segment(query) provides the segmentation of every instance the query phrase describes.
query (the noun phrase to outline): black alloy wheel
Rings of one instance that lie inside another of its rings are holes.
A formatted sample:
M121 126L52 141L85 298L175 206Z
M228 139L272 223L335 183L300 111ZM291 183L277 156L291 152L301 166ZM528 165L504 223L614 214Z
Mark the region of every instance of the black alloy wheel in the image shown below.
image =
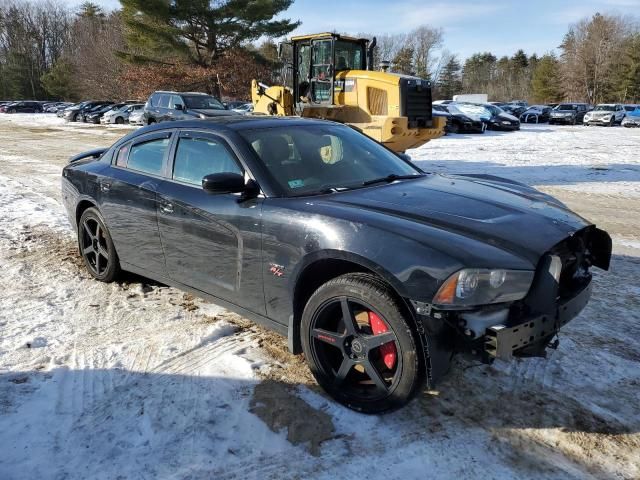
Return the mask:
M79 251L90 274L98 280L105 282L110 282L114 280L118 274L120 270L118 258L111 238L102 218L97 209L93 208L89 208L82 215L78 225L78 235Z
M341 276L322 285L310 298L303 314L302 325L302 340L305 356L317 381L333 398L350 408L367 413L376 413L400 407L408 402L420 384L421 376L415 337L392 293L382 281L369 274L355 273Z

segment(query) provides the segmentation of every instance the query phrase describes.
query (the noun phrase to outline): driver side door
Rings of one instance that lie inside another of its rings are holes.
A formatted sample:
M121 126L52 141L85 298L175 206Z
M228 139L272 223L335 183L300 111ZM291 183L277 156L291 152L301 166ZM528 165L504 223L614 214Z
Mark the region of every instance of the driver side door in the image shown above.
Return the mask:
M169 277L176 281L241 306L256 313L265 314L261 267L262 198L243 199L240 194L209 194L202 189L202 178L208 174L230 172L246 175L245 170L235 153L224 139L210 132L182 131L172 149L172 159L167 177L157 188L157 218Z

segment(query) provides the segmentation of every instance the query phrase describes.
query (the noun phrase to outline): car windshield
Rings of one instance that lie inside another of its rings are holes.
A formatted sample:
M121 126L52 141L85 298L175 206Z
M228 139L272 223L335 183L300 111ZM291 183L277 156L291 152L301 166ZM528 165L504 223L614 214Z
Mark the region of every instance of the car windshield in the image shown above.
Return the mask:
M633 105L626 105L625 104L624 109L629 112L635 111L634 110L639 107L637 107Z
M557 110L576 110L577 108L577 106L572 104L561 104L554 108Z
M418 169L374 141L350 128L337 125L307 125L309 126L282 127L248 130L239 132L251 146L267 168L274 179L289 196L298 196L322 193L365 186L367 182L386 179L392 181L395 176L403 177L407 176L418 177L423 175Z
M484 117L491 116L491 112L487 109L482 106L473 104L457 104L456 106L460 113L467 115L478 117ZM449 106L450 112L451 110L451 106Z
M594 111L613 111L615 110L615 106L613 105L599 105L595 107Z
M224 105L218 100L214 97L206 95L183 95L182 97L188 109L204 109L225 110Z

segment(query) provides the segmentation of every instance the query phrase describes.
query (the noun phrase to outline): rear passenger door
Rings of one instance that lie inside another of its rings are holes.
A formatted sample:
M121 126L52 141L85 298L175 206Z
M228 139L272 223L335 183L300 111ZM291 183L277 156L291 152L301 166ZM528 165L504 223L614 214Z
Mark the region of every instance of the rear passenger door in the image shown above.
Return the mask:
M114 155L111 166L101 173L99 184L100 207L108 227L121 262L125 269L130 265L136 268L165 276L166 272L164 258L156 216L156 190L165 174L170 147L172 131L163 131L137 137L132 141L121 145Z
M166 181L161 182L157 190L157 209L158 221L169 277L176 281L241 306L259 314L265 314L261 266L261 220L262 198L243 200L239 194L209 194L202 189L202 178L208 174L229 172L247 175L236 153L224 139L209 132L183 131L179 136L174 147L173 162Z

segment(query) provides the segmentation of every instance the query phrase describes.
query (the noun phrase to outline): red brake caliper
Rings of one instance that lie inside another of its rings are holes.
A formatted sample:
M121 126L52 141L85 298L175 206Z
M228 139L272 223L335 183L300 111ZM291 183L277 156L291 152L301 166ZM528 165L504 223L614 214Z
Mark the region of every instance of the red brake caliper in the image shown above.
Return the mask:
M395 343L391 341L379 347L384 362L388 369L392 369L395 365L397 353ZM378 315L373 312L369 311L368 316L369 321L373 334L376 335L387 332L388 328L382 319Z

